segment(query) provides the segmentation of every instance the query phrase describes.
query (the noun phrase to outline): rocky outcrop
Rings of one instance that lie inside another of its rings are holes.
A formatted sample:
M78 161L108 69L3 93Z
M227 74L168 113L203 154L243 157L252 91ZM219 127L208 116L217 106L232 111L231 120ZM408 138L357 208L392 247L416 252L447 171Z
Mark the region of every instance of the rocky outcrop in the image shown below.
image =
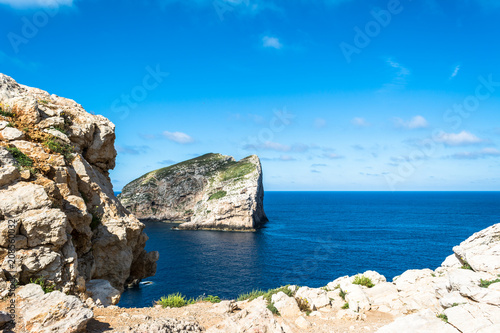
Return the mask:
M201 229L235 230L250 231L261 227L267 220L263 207L264 192L262 182L262 170L259 158L254 155L237 162L234 158L218 154L208 154L168 167L150 172L126 185L119 197L123 205L141 219L150 219L168 221L184 222L177 228L194 230Z
M81 332L85 332L88 321L93 318L93 314L91 310L85 307L82 301L77 296L69 296L59 291L56 291L45 294L41 287L35 284L29 284L19 290L18 294L20 315L20 319L17 323L18 332L40 333L59 332L72 333Z
M147 236L143 233L144 225L123 208L114 195L108 172L115 166L114 125L104 117L90 114L74 101L16 83L11 77L0 74L0 291L8 289L10 280L17 279L22 285L38 278L66 293L84 294L86 283L98 279L108 280L113 288L122 291L126 282L141 279L155 274L157 253L147 253L144 249ZM9 262L9 249L15 255L16 263Z

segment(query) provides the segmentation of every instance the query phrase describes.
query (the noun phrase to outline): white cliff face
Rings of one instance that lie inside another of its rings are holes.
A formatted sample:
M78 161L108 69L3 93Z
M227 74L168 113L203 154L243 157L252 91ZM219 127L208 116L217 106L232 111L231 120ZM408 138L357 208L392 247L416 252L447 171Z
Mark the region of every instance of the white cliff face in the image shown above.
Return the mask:
M267 220L263 207L263 200L264 192L262 182L262 171L260 161L256 155L250 156L237 162L231 157L218 154L208 154L198 158L183 162L173 166L151 172L125 186L119 198L123 205L141 219L149 219L185 222L178 228L191 230L206 229L233 230L254 230L262 226Z
M144 248L147 237L143 232L144 225L124 209L114 195L107 171L115 166L114 125L104 117L89 114L76 102L43 91L18 84L10 77L0 74L0 290L7 287L6 280L14 277L27 284L31 279L43 278L65 292L80 293L85 291L85 282L97 279L107 280L114 288L123 291L124 283L154 275L156 267L157 253L146 253ZM13 269L8 263L9 225L14 225L15 252L17 261Z

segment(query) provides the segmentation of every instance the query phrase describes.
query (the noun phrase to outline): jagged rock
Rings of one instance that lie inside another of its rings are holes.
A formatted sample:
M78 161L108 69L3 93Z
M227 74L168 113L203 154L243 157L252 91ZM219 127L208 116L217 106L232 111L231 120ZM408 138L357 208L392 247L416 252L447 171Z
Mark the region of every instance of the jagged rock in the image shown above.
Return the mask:
M307 301L311 308L311 310L316 310L331 304L330 301L325 290L305 287L301 287L296 291L295 297L307 300Z
M461 295L458 291L454 291L450 293L449 293L439 300L442 307L446 309L455 306L468 303L468 300Z
M459 245L454 247L453 250L462 263L467 263L475 271L487 272L495 275L500 274L500 224L496 224L473 235Z
M345 300L349 305L349 309L353 310L354 312L358 312L363 313L371 309L371 304L370 300L366 294L361 286L353 284L342 284L341 289L346 293Z
M86 287L87 291L90 295L91 298L95 301L99 300L104 307L112 305L118 304L119 300L120 300L121 294L119 291L112 287L108 280L95 279L97 280L92 280L86 283Z
M139 324L124 331L113 331L119 333L131 332L138 333L178 333L201 332L206 331L197 323L190 322L182 320L164 318L162 319L146 320L146 322Z
M22 182L13 185L3 190L0 190L0 213L4 216L10 218L22 213L32 210L47 208L52 204L47 194L42 186L30 183Z
M238 306L235 301L231 300L232 301L223 301L214 305L214 309L212 311L217 313L224 314L228 313L232 313L238 309Z
M115 197L109 176L109 170L115 166L114 132L115 126L106 118L89 114L76 102L43 91L18 84L10 77L0 74L0 100L3 110L14 114L0 117L2 124L0 139L0 263L4 269L8 263L5 259L7 229L9 223L16 223L14 238L19 264L10 272L24 284L34 278L42 277L65 292L82 294L85 290L85 282L98 279L108 280L113 288L121 292L127 282L155 275L158 252L147 253L144 249L147 236L143 233L144 225L126 210ZM11 154L5 149L6 145L14 146L34 162L30 168L38 172L32 173L14 160ZM0 276L0 293L6 287L5 277ZM3 122L9 122L16 128L3 126ZM14 170L17 165L22 171Z
M45 294L39 285L29 284L18 291L17 295L19 299L19 309L22 320L22 324L26 332L40 333L59 332L85 332L86 326L88 322L93 316L92 311L84 307L83 302L78 298L74 296L68 296L61 292L57 291Z
M311 324L307 319L302 316L301 316L295 320L295 324L300 328L303 329L307 329L312 326Z
M200 157L148 173L126 185L119 197L123 205L141 219L148 219L178 221L185 221L178 228L191 230L206 229L254 230L263 225L267 220L263 207L263 200L264 192L262 182L262 172L259 158L254 155L237 162L231 157L218 154L207 154Z
M207 330L207 333L252 333L256 332L277 333L287 333L286 329L276 321L272 313L267 307L266 301L260 297L250 302L240 311L234 314L215 327L212 327Z
M25 135L23 132L15 128L11 127L7 127L0 131L0 139L2 139L6 141L11 141L23 139Z
M13 166L6 166L4 167L0 167L0 187L7 185L12 183L20 177L19 169Z
M437 332L444 333L458 333L460 332L450 325L448 325L440 319L430 310L423 310L423 311L400 318L399 318L392 323L381 328L376 333L399 333L403 332L408 333Z
M468 304L452 307L445 310L444 313L447 317L449 323L458 329L461 333L472 333L482 329L490 328L491 326L500 324L500 308L497 306L493 306L485 304L477 304Z
M301 313L300 309L295 298L287 296L284 292L279 292L272 296L272 302L279 312L282 317L298 317Z
M371 302L371 309L376 310L387 313L398 314L403 312L404 303L401 299L396 286L392 283L385 282L377 285L372 288L365 290L365 292Z
M456 256L457 255L453 254L449 256L445 259L445 260L441 265L441 267L460 268L462 265L462 264Z

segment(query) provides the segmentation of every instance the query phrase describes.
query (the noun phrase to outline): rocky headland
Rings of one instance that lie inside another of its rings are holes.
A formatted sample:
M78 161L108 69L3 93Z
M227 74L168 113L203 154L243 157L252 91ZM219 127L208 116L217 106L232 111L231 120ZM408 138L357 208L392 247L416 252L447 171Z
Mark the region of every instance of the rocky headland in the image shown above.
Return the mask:
M252 231L261 227L267 220L263 206L264 191L262 181L262 170L259 158L253 155L238 161L232 157L219 154L207 154L200 157L150 172L133 181L125 186L118 198L126 208L140 219L182 222L177 228L187 230L223 230Z
M77 295L91 304L97 301L107 305L117 303L126 284L154 275L158 252L147 253L144 249L147 238L143 231L144 225L124 208L114 195L108 172L115 166L115 126L106 118L88 113L75 101L50 94L44 91L19 84L6 75L0 75L0 296L5 297L14 283L22 285L35 281L59 292L63 295Z

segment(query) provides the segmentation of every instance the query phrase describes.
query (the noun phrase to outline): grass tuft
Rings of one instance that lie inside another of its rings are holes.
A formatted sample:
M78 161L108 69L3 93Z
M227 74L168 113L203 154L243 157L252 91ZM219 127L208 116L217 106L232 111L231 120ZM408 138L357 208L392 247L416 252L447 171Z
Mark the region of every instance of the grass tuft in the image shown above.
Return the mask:
M74 159L73 152L74 152L73 147L55 140L52 138L48 139L44 143L51 151L62 155L67 161L71 161Z
M220 303L221 301L221 300L218 296L214 296L210 295L208 296L204 298L203 297L203 301L213 303Z
M55 291L55 285L51 283L48 283L45 278L41 277L34 279L30 279L30 283L33 283L41 286L45 294Z
M442 319L445 323L448 323L448 319L447 315L443 314L440 314L435 317Z
M362 275L357 275L354 280L353 283L354 284L361 285L365 286L369 288L372 288L374 285L370 278L366 277Z
M342 309L349 309L349 303L346 302L342 307Z
M190 304L194 304L196 300L190 299L188 300L186 297L179 293L174 293L176 294L169 294L171 295L161 297L155 304L160 305L164 308L168 307L175 308L179 308Z
M225 191L219 191L213 194L209 197L209 201L211 200L215 200L220 199L226 196L227 194L227 192Z
M346 292L341 289L340 288L339 295L343 300L345 300Z
M28 168L34 167L33 166L33 160L20 151L17 147L7 147L6 149L10 152L16 161L19 167Z
M480 282L480 287L484 288L488 288L491 284L498 283L500 283L500 279L497 279L490 281L485 280L481 279Z

